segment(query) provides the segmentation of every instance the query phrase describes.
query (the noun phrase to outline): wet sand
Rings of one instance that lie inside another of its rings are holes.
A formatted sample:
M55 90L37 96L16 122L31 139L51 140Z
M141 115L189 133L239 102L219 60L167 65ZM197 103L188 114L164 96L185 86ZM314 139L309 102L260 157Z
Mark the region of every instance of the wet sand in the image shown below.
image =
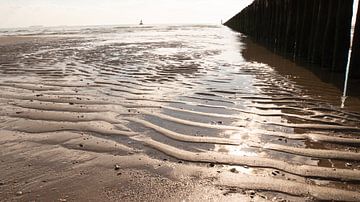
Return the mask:
M0 36L0 45L2 46L6 45L10 45L22 43L26 43L38 41L42 38L41 37L23 36ZM49 38L44 38L47 39Z
M340 91L329 84L324 83L310 72L271 53L222 27L199 26L179 27L151 27L138 30L119 28L104 30L81 30L74 36L60 37L1 37L0 42L0 86L1 90L0 99L0 195L3 201L202 201L299 201L320 200L359 201L360 161L359 145L360 119L360 100L355 97L350 97L344 109L340 108L339 99Z

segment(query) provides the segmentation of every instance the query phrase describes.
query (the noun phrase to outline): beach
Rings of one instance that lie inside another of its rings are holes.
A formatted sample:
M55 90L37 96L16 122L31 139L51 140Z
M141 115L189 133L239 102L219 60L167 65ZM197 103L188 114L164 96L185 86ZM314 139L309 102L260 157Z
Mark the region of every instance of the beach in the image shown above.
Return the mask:
M309 70L272 53L244 36L221 26L211 25L184 25L174 26L163 25L159 26L109 26L75 27L25 31L0 36L0 201L309 201L314 200L359 201L360 161L359 145L360 119L360 98L348 96L344 108L340 108L342 91L321 79Z

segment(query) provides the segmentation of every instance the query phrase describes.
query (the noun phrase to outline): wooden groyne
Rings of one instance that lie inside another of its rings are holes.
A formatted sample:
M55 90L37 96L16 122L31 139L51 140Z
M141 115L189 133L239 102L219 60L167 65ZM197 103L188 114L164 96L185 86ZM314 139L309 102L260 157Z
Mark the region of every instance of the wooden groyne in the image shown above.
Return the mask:
M252 38L255 41L269 48L269 49L290 59L297 62L311 64L333 72L345 72L349 54L352 16L354 0L254 0L254 2L224 24L225 25ZM351 78L360 78L360 17L359 15L355 30L351 66Z

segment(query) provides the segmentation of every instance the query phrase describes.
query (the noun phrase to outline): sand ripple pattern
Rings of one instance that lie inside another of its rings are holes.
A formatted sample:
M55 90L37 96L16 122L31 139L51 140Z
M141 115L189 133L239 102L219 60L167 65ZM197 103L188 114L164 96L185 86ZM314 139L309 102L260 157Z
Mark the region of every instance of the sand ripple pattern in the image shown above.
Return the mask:
M56 134L68 131L85 134L104 141L116 142L122 150L148 153L151 158L162 158L164 154L171 160L180 160L201 166L214 165L233 167L243 172L233 176L237 181L225 177L219 182L219 186L279 192L294 196L303 196L323 200L360 200L359 186L360 178L360 123L359 102L352 102L350 107L341 110L336 102L339 94L336 90L324 88L318 90L319 94L303 87L298 75L283 75L267 64L244 60L238 48L244 49L247 44L238 40L235 34L220 27L187 26L183 27L165 27L111 28L78 30L74 33L46 33L54 38L1 46L0 51L0 130L5 131L16 131L24 133L45 133ZM307 81L301 78L315 89L324 84L320 81ZM110 152L105 147L94 152ZM82 150L86 150L87 143L84 139ZM272 185L267 182L268 178L274 181ZM333 191L328 195L326 187Z

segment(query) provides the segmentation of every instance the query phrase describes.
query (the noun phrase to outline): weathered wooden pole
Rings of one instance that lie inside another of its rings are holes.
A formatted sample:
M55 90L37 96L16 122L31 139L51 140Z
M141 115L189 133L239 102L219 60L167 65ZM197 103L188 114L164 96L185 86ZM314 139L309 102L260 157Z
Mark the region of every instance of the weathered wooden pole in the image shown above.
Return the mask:
M351 22L351 20L353 9L353 0L339 0L338 3L337 19L336 24L335 41L333 61L332 67L332 71L344 71L348 60L348 56L350 45Z
M260 18L260 22L259 27L261 31L259 32L260 36L260 41L262 44L266 44L266 36L268 31L267 27L268 19L268 14L266 6L268 0L262 0L264 1L260 1L260 10L259 14Z
M276 23L277 19L276 6L276 1L272 0L271 0L267 3L269 3L269 11L271 15L270 18L270 26L268 40L267 46L268 44L269 49L273 50L275 45L276 38L275 34L276 32Z
M287 56L292 59L294 55L295 46L296 30L298 13L298 9L295 7L298 6L297 0L288 0L287 5L288 3L287 10L287 18L286 27L285 42L284 47L285 47L284 51Z
M267 3L268 0L262 0L264 1L260 1L260 30L261 28L260 37L260 41L262 44L266 44L266 37L268 33L268 26L267 28L268 22L268 18L267 5L266 7Z
M313 0L313 5L312 10L311 17L309 22L311 23L310 25L311 27L310 32L308 36L308 41L307 46L308 44L307 50L308 48L306 57L307 58L307 62L312 63L312 59L313 47L316 42L315 40L315 36L317 28L317 20L318 18L320 5L321 1L319 0Z
M351 59L350 66L350 77L353 78L360 79L360 4L359 2L358 7L357 14L353 38L352 49Z
M275 0L275 10L274 29L274 43L272 49L273 47L274 52L277 52L278 49L277 49L279 42L279 35L281 27L280 26L281 16L281 12L280 10L281 4L280 0Z
M260 0L255 0L253 8L254 8L253 13L254 11L253 18L253 35L256 40L256 41L260 41L260 34L262 34L261 23L261 17L260 4Z
M285 48L286 50L286 40L287 22L288 12L289 0L282 0L282 5L281 20L280 39L280 43L279 52L284 55L286 55Z
M307 2L306 0L295 0L294 4L296 4L296 22L294 30L295 34L294 43L294 48L292 58L293 60L297 60L298 59L300 44L301 34L303 30L302 26L304 25L302 23L305 16L304 15L304 9Z
M277 33L277 39L276 50L278 53L282 53L284 41L285 31L284 27L285 25L286 11L286 7L285 1L287 0L278 0L279 4L278 6L279 8L279 20L277 24L278 24Z
M321 66L325 68L331 68L334 54L335 40L336 21L337 7L337 2L332 0L330 2L329 0L328 15L325 17L327 18L325 31L323 35L321 55Z
M316 3L312 0L302 0L304 4L304 6L301 24L301 29L295 31L299 32L299 37L297 45L297 51L296 55L297 61L306 61L308 54L308 48L311 42L312 24L312 17L315 4Z
M317 65L321 65L321 53L323 42L322 44L322 39L324 35L328 13L328 6L332 0L319 0L319 5L316 20L315 32L313 36L313 41L311 49L310 48L311 53L310 58L310 62Z

